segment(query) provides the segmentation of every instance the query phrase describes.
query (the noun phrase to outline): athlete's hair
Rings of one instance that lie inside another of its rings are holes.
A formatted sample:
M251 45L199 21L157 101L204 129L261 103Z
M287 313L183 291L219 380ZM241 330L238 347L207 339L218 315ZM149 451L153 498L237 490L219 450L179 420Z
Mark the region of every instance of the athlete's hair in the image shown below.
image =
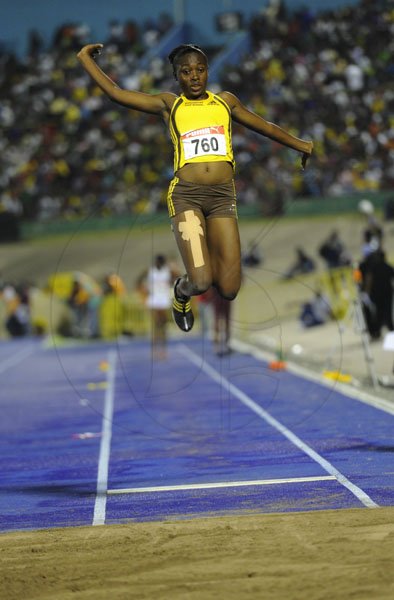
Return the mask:
M181 44L172 50L170 54L168 55L168 59L172 65L174 78L177 79L177 75L176 68L179 61L183 56L189 53L196 52L200 54L204 57L207 64L208 64L208 60L206 55L202 49L198 46L194 44Z
M165 255L159 254L155 256L155 263L159 268L165 265L166 261L166 257L164 256Z

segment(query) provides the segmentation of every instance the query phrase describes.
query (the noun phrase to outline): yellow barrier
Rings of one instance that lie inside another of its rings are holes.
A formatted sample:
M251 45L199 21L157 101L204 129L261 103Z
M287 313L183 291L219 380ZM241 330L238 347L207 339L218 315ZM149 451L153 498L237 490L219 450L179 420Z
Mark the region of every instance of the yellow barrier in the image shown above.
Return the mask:
M131 333L135 335L147 335L150 331L150 317L149 312L137 293L126 295L122 300L124 312L123 315L123 330L128 333Z
M340 320L345 317L351 304L355 298L357 293L357 288L354 279L354 271L352 267L342 267L327 271L319 275L317 281L317 285L320 291L328 297L334 317Z
M73 289L74 281L78 281L83 289L87 291L90 295L101 296L101 290L99 285L94 278L87 274L79 271L70 271L68 272L58 272L51 275L48 279L47 287L56 296L63 300L67 300L70 296Z
M113 338L123 333L135 335L147 335L150 329L149 315L144 305L136 294L131 294L124 296L118 296L114 294L108 294L102 298L99 310L99 325L102 338Z
M72 272L59 272L51 275L48 279L48 287L49 291L59 298L63 300L67 300L71 294L73 285L74 277Z

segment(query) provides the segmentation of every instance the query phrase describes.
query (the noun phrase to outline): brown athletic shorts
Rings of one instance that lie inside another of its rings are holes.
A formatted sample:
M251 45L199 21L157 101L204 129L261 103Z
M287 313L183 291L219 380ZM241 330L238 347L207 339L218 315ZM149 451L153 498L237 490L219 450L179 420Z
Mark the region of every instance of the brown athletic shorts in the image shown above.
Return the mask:
M236 195L234 181L227 183L211 185L196 184L182 180L175 176L170 183L167 198L167 204L170 218L178 214L187 210L193 210L201 211L206 218L215 217L230 217L237 218Z

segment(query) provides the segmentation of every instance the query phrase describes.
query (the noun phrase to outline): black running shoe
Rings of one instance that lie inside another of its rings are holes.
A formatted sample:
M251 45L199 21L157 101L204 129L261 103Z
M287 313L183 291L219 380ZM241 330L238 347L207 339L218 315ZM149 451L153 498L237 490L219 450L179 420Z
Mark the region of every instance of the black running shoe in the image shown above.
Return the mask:
M181 278L178 278L174 285L174 295L172 307L172 312L173 318L176 324L182 331L187 332L191 330L193 326L194 322L194 317L191 306L190 298L182 298L178 296L176 292L176 288Z

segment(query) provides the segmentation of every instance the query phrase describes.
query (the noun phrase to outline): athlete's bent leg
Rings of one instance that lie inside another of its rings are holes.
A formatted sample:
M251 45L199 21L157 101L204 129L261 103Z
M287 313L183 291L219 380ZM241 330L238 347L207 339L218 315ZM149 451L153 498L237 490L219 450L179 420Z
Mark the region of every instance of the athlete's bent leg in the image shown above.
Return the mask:
M237 219L225 217L212 217L206 220L207 242L209 250L213 282L220 295L227 300L233 300L237 295L240 288L242 275L241 270L241 253L239 232Z
M174 320L182 331L190 331L193 326L194 318L190 302L190 297L204 293L212 284L212 272L206 237L206 224L202 213L197 210L187 210L172 218L172 228L187 274L177 280L174 287L174 297L172 311Z
M202 213L197 210L187 210L172 218L172 228L186 271L186 276L182 277L177 286L177 291L183 296L188 297L204 293L212 285L212 274L211 263L207 243L206 222Z

